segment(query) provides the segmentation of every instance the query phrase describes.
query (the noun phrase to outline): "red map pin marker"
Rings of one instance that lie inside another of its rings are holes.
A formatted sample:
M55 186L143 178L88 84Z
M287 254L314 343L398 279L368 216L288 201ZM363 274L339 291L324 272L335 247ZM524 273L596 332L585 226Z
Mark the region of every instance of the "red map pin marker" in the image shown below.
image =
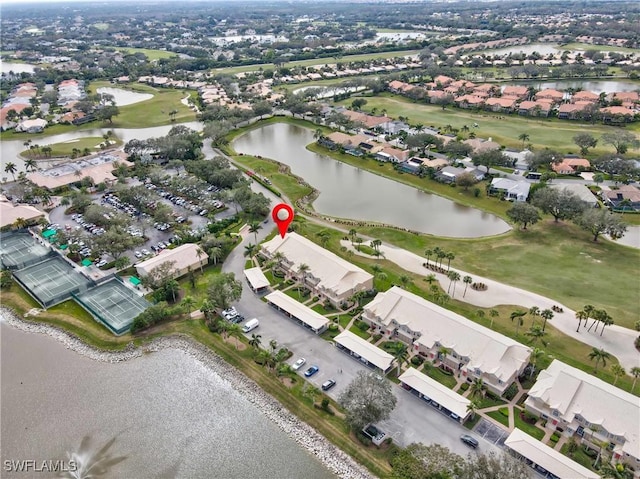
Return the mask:
M277 225L281 236L283 239L287 231L289 225L292 221L294 217L294 212L292 208L288 205L284 203L280 203L273 208L272 213L272 218Z

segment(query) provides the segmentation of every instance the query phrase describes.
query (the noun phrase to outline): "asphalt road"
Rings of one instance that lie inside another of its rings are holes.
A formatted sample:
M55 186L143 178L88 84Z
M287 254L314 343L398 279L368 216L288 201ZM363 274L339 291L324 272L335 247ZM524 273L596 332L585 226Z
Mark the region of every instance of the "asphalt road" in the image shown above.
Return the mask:
M318 387L328 379L335 379L337 383L327 394L335 400L359 371L370 371L365 366L308 330L298 325L263 302L247 285L243 272L246 259L243 255L245 245L255 242L254 235L250 233L232 252L223 264L223 272L233 272L243 283L243 290L241 298L235 305L239 312L244 315L247 321L255 317L259 319L261 325L246 336L260 334L263 347L268 347L270 340L275 339L279 345L284 345L294 353L289 361L292 365L299 357L304 357L307 362L299 371L300 376L310 365L317 365L320 371L310 378L310 382ZM470 433L467 429L395 384L393 390L398 399L398 403L389 420L379 423L380 428L389 434L398 445L405 446L413 442L428 444L436 443L446 446L456 453L463 455L473 451L458 439L461 434ZM472 433L480 442L479 452L487 452L498 449L494 444ZM276 226L270 219L258 233L258 242L262 241ZM279 200L264 189L263 193L274 201Z

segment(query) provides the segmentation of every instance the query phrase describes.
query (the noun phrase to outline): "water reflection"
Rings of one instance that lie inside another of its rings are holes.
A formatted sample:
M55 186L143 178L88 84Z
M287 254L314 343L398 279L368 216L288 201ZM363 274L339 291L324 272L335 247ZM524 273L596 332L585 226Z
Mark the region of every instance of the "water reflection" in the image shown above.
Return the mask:
M320 192L314 204L314 209L320 213L340 218L378 222L412 230L441 236L462 237L475 237L499 234L508 230L509 226L498 217L456 203L436 195L419 193L417 189L352 166L340 163L326 156L312 153L305 146L314 141L312 129L281 123L251 130L234 141L236 151L251 155L258 155L274 159L291 167L292 173L301 177ZM375 169L378 164L372 160L367 164Z

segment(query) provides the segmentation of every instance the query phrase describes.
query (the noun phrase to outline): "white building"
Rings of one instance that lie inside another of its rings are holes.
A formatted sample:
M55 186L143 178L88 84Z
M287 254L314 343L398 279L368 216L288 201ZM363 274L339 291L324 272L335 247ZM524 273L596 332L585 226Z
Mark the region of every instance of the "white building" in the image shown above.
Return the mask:
M163 250L160 254L135 265L136 270L139 276L144 276L148 275L150 271L167 262L171 261L175 262L173 266L174 272L173 277L176 278L180 277L187 273L190 269L195 272L199 268L206 265L208 261L208 256L198 245L191 243L187 243L172 249Z
M516 181L506 178L494 178L491 183L490 188L490 193L495 194L502 193L506 200L511 200L521 202L526 201L529 195L531 184L525 181Z
M277 236L262 245L262 252L266 257L271 258L279 252L285 257L280 266L291 276L297 278L312 290L312 294L322 299L328 299L335 307L353 296L356 292L373 288L373 276L362 269L344 260L336 255L294 232L286 234L284 238ZM302 264L307 265L308 269L304 273L299 269Z
M523 372L529 361L531 349L511 339L402 289L398 287L394 287L384 293L380 293L363 309L362 320L375 327L377 332L388 338L401 340L410 345L420 354L455 374L467 376L469 381L480 377L491 391L501 395L516 378Z
M555 359L548 368L540 372L537 381L531 389L524 406L527 410L547 420L546 427L570 437L575 435L581 442L604 441L609 442L609 450L613 452L614 462L626 462L636 470L640 470L640 399L635 396L578 369L572 367Z
M301 325L319 335L326 330L330 322L326 317L292 298L281 291L277 290L264 297L270 305Z
M379 369L382 373L386 374L392 367L394 359L392 355L347 330L345 330L336 336L334 340L337 348L345 352L366 365L375 368Z

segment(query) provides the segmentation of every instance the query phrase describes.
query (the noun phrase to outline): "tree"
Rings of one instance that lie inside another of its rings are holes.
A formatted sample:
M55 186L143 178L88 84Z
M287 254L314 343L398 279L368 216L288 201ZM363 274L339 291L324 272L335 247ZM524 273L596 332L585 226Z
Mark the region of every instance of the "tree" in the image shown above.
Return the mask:
M553 216L556 222L566 219L572 219L576 217L585 210L586 204L575 194L567 190L545 187L536 191L533 196L532 203L539 208L545 213Z
M538 360L544 355L544 351L538 348L534 348L531 353L530 358L531 367L530 378L532 378L535 372L536 365Z
M518 137L518 138L522 143L522 147L524 150L525 143L529 141L530 139L530 135L526 133L521 133Z
M256 244L258 243L257 238L257 232L262 228L261 224L255 221L251 223L249 227L249 232L254 234L254 237Z
M626 153L630 146L637 147L639 143L634 134L630 132L621 130L616 130L602 134L601 139L603 143L613 146L615 149L617 154L622 154Z
M595 360L595 364L594 373L597 373L597 370L600 363L602 363L603 367L606 366L606 361L610 359L610 354L603 349L598 349L594 347L588 356L591 361Z
M540 326L535 325L530 328L525 334L527 336L531 338L531 344L533 345L540 341L543 345L547 345L543 338L546 334Z
M597 185L604 182L605 178L603 174L601 173L596 173L598 174L594 174L592 179L595 184Z
M101 108L96 112L96 116L98 120L105 121L109 121L110 125L114 122L112 120L114 116L118 116L120 112L118 107L114 105L106 105Z
M195 299L191 296L186 296L182 299L181 304L184 309L184 313L186 314L190 313L195 305Z
M448 294L451 287L452 284L453 286L453 290L451 294L452 298L453 296L454 298L455 294L456 283L460 280L461 276L457 271L449 271L448 276L449 280L450 278L450 283L449 288L447 292Z
M29 158L24 161L25 169L28 171L34 171L37 169L37 165L35 160L33 158Z
M208 298L214 308L218 308L223 310L228 309L231 303L239 300L242 292L242 286L241 282L236 280L234 273L221 273L214 276L210 279L207 291Z
M507 216L516 224L522 224L525 231L528 224L535 224L540 220L540 216L536 207L526 202L515 202L513 207L506 211Z
M487 454L479 454L469 455L463 465L462 469L457 477L468 479L530 479L530 468L525 462L518 459L505 452L499 453L492 451Z
M447 268L449 272L450 269L450 262L455 259L455 254L451 252L447 252L449 253L446 253L446 257L448 261L448 263Z
M9 270L5 269L0 274L0 289L1 289L5 290L10 288L13 283L13 280L11 272ZM634 384L635 386L635 381Z
M354 245L354 241L357 236L357 231L353 228L349 230L348 234L351 240L352 248Z
M611 371L614 376L614 381L613 385L615 386L618 379L626 374L626 371L624 367L623 367L619 364L613 364L611 367Z
M397 400L392 390L391 382L373 373L359 371L356 377L339 396L338 402L346 411L346 421L353 431L359 431L368 424L387 419L396 406Z
M475 399L479 399L484 397L486 393L487 387L484 383L483 378L475 378L471 384L469 388L469 396Z
M543 332L544 330L545 332L546 322L553 319L554 315L554 314L553 310L549 309L545 309L541 311L540 315L544 320L542 328Z
M468 286L473 283L473 280L471 276L467 275L466 274L463 278L463 283L465 284L465 288L463 294L463 298L465 297L467 289Z
M14 182L15 180L15 174L17 170L17 169L16 165L12 162L7 162L4 169L5 172L11 174L13 178Z
M393 469L392 478L397 479L442 479L456 477L458 472L462 467L464 460L461 456L451 452L448 448L439 444L426 445L418 443L413 443L403 449L399 449L397 453L391 458L390 463Z
M587 313L583 310L578 310L580 311L576 311L575 316L577 320L578 318L578 326L576 332L579 332L579 328L581 324L582 320L587 321L588 317Z
M627 225L620 220L617 216L604 209L590 208L577 217L575 221L578 226L589 232L593 235L593 241L597 243L598 237L602 234L607 234L611 239L616 240L623 236L627 229Z
M499 150L489 150L473 155L472 159L474 166L485 166L488 174L491 167L495 165L500 165L505 163L506 159L503 153Z
M126 256L121 256L121 257L115 260L114 262L114 266L116 270L120 270L125 268L130 264L131 260Z
M397 364L397 376L400 376L401 370L402 365L407 363L409 355L408 347L403 342L398 342L395 349L394 354L394 358Z
M476 184L477 180L474 174L470 172L466 172L458 175L455 180L457 186L462 187L464 191L468 191L468 188Z
M631 374L634 378L631 391L633 394L638 377L640 377L640 367L633 367L630 371Z
M492 328L494 319L499 317L500 315L499 311L495 309L491 309L489 312L489 315L491 319L490 328Z
M251 243L248 243L244 248L244 252L243 254L245 257L252 258L254 257L258 250L258 246Z
M260 349L261 341L261 336L262 335L253 333L250 340L249 341L249 345L251 346L256 350Z
M512 322L516 321L516 337L518 334L519 327L521 327L524 323L524 317L527 313L526 311L518 310L516 310L510 314L510 318Z
M589 148L593 148L597 145L598 141L594 136L588 133L581 133L574 136L573 139L574 143L579 147L582 155L586 155Z

